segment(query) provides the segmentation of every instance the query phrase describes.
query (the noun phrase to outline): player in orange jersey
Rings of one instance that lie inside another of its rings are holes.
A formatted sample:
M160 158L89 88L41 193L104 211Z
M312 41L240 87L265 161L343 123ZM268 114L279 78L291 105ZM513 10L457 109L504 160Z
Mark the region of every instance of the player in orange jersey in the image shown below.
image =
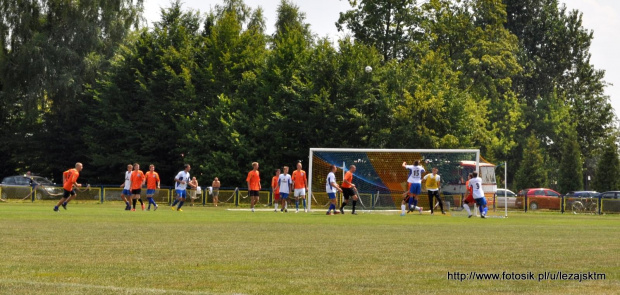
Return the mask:
M300 212L299 211L299 199L301 198L303 202L304 212L307 212L306 201L307 180L307 176L306 171L302 170L302 166L301 162L297 162L297 168L292 174L292 180L294 189L294 193L296 208L296 213Z
M146 193L147 199L149 203L147 210L149 212L152 204L154 207L154 211L158 209L158 206L154 200L153 196L155 195L156 189L160 189L160 178L157 172L155 172L155 167L152 163L151 165L150 163L149 170L145 175L147 187L147 191Z
M352 214L357 215L356 211L356 205L358 198L355 185L352 183L353 179L353 174L356 170L356 166L352 165L348 168L350 170L345 173L344 179L341 186L342 191L344 200L340 208L340 212L344 215L344 208L348 203L349 199L352 198Z
M143 201L141 199L141 189L145 182L146 181L144 173L140 170L140 166L137 162L132 166L134 166L134 170L131 175L131 189L133 206L132 211L135 211L137 201L141 202L141 207L144 212L145 208Z
M83 167L82 163L75 163L75 168L69 169L63 173L63 186L64 192L63 196L54 208L54 211L58 212L61 204L66 211L66 206L69 201L73 199L76 195L74 187L81 187L81 184L77 183L77 180L81 171L82 171Z
M259 192L261 189L260 178L258 169L260 164L257 162L252 162L253 169L248 174L246 181L248 185L249 193L250 198L251 196L251 211L254 212L255 205L258 201L259 197Z
M278 203L280 199L279 188L278 180L281 173L280 174L280 169L276 169L275 171L275 175L272 177L271 184L273 198L274 208L274 212L277 212L278 207Z
M475 204L475 201L473 197L473 193L472 189L469 185L469 183L472 177L472 173L471 173L469 174L468 175L468 180L467 180L465 185L467 189L467 194L464 200L463 207L468 213L468 215L469 219L472 215L471 211L469 207L469 204Z

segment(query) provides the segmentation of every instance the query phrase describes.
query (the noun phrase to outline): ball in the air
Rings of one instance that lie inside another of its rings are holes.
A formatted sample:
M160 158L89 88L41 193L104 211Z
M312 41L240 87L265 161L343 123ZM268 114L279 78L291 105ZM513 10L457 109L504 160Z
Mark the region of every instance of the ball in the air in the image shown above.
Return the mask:
M365 68L365 72L368 73L372 72L372 70L373 70L371 66L366 66Z

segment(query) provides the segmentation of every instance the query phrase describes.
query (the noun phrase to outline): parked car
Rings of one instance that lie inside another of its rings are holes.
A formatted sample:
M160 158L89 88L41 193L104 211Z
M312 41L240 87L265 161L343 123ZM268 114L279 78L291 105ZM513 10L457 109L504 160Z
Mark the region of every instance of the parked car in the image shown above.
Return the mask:
M496 202L496 208L502 209L501 208L506 208L506 202L508 208L516 208L515 201L516 203L516 197L517 195L513 192L509 190L501 189L498 188L495 194Z
M584 198L589 198L598 197L599 193L595 191L571 191L564 195L564 196L566 204L566 210L570 210L572 207L573 202L578 201Z
M595 191L571 191L564 195L566 197L584 198L585 197L598 197L599 193Z
M602 204L601 211L604 213L608 212L612 212L616 213L620 212L620 191L608 191L606 192L600 193L601 200Z
M609 191L601 193L600 194L601 198L606 199L620 199L620 191Z
M2 189L2 199L13 198L22 198L28 195L30 191L31 182L31 178L23 175L12 176L4 177L1 183ZM32 180L37 184L37 192L38 198L44 197L48 197L52 194L57 194L62 193L62 188L58 187L55 183L45 177L37 176L32 176Z
M518 208L524 208L525 197L527 194L529 210L548 209L559 210L561 206L561 195L557 192L551 189L545 188L528 188L520 191L517 195L515 202L515 206Z

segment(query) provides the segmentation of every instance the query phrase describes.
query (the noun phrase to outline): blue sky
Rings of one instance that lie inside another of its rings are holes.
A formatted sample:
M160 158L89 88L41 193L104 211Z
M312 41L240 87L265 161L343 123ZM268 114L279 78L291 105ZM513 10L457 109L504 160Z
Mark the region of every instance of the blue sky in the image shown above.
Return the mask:
M605 79L608 83L617 85L611 85L606 88L606 93L609 97L618 117L620 118L620 40L618 30L620 26L620 1L608 0L560 0L570 9L577 9L583 13L583 24L585 28L594 31L594 38L590 51L592 55L591 61L597 69L601 69L606 71ZM347 0L292 0L306 15L306 20L311 26L311 31L320 37L328 36L333 41L345 35L337 31L335 24L341 12L351 8ZM246 4L252 7L262 6L267 22L268 33L273 32L276 13L280 0L245 0ZM145 17L148 22L158 21L160 8L169 6L170 0L145 0ZM182 0L186 9L190 8L205 13L214 6L223 2L219 0Z

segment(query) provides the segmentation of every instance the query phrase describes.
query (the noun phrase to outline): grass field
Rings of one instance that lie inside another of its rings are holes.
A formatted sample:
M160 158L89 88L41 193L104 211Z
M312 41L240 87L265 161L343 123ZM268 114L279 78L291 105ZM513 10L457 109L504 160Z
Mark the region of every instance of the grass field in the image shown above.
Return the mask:
M175 212L164 206L155 212L126 212L121 204L70 204L67 211L53 212L51 203L0 203L0 294L337 294L374 294L455 293L477 294L494 293L611 294L620 292L620 215L562 215L555 213L514 213L508 219L492 218L488 219L422 215L399 216L395 213L325 216L323 211L304 214L263 212L229 211L223 208L186 207L184 212ZM561 271L565 273L588 272L605 273L605 280L577 281L540 281L476 280L460 281L447 279L447 272L475 272L483 273L535 273Z

